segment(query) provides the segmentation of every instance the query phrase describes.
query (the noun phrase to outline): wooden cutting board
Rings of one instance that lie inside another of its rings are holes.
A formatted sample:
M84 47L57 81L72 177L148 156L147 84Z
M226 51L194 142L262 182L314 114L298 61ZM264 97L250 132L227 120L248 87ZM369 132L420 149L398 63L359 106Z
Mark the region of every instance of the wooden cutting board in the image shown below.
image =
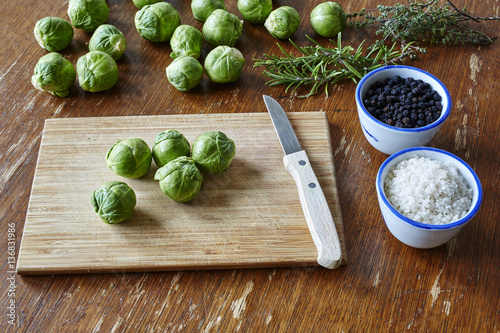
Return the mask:
M316 265L317 252L306 224L295 183L283 166L283 153L268 113L245 113L241 114L213 114L53 119L46 120L39 153L17 266L18 274L49 274L241 268ZM162 193L154 176L157 167L153 162L149 173L139 179L125 179L111 172L106 165L106 151L118 140L134 137L142 138L152 146L155 136L165 129L175 129L183 133L191 144L199 134L212 130L221 130L236 143L236 155L228 169L218 175L205 175L201 191L195 199L188 203L176 203ZM325 112L295 112L288 114L302 148L306 150L330 206L341 241L344 264L346 256L342 219L338 199L328 124ZM103 182L121 179L134 189L137 197L137 205L131 218L121 224L107 225L93 212L90 196Z

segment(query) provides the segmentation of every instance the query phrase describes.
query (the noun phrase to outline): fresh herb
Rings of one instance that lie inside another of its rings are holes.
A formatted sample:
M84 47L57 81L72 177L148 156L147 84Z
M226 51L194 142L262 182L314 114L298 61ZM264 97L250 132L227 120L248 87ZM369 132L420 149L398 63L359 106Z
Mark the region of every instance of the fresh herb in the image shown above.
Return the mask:
M278 46L284 55L283 57L264 54L262 59L255 59L254 67L261 66L265 67L263 74L271 78L266 84L271 86L282 85L287 86L285 93L291 88L293 93L301 86L312 86L307 94L297 96L301 98L306 98L316 94L323 85L325 92L328 97L328 86L345 79L352 79L355 83L367 73L382 66L399 62L406 57L415 54L411 48L412 43L407 44L400 50L395 50L396 44L388 46L378 42L368 47L364 56L363 41L356 50L351 46L341 46L341 33L338 33L338 42L330 41L334 44L333 48L324 47L308 36L306 36L315 46L298 47L291 39L290 43L302 54L297 57L284 50L279 43Z
M499 20L499 16L480 17L464 9L459 9L449 0L433 0L426 2L410 1L408 5L398 4L391 6L378 5L376 9L364 9L358 13L348 14L348 18L363 17L362 21L352 21L348 23L358 28L375 28L377 35L382 35L386 41L390 39L394 42L398 42L404 45L410 42L427 42L433 44L456 45L466 44L481 45L492 43L496 37L490 37L484 33L469 27L467 23L484 21ZM416 50L426 53L426 48L414 46Z

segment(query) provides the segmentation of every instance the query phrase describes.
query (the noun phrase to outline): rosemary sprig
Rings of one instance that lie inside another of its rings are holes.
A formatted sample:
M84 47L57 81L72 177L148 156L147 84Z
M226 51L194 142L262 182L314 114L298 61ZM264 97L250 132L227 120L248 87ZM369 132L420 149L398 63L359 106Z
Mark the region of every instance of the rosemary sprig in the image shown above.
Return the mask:
M427 42L433 44L454 45L465 44L482 45L492 43L496 37L491 37L480 31L472 29L467 24L472 21L477 22L483 21L500 20L499 16L480 17L464 9L458 9L451 0L432 0L425 2L410 0L407 5L399 4L391 6L378 5L376 9L364 9L358 13L348 14L348 18L363 17L361 21L350 21L350 25L360 28L372 28L376 29L375 33L383 36L384 41L389 39L404 45L410 42ZM427 50L415 45L415 49L422 52Z
M363 45L365 41L361 42L356 50L351 46L342 46L341 39L341 33L339 33L337 42L331 41L334 45L333 49L324 47L310 37L306 36L315 46L300 47L290 40L291 44L300 52L301 56L296 56L284 50L281 45L277 44L284 56L269 55L264 54L262 59L254 59L254 67L265 66L263 74L271 78L265 83L271 86L286 85L286 92L293 87L293 93L301 86L312 86L307 94L297 96L301 98L307 98L317 93L323 85L327 97L329 85L335 84L344 79L351 79L356 83L368 72L382 66L399 62L408 56L414 55L411 42L399 50L395 50L396 42L391 47L378 42L368 47L364 56Z

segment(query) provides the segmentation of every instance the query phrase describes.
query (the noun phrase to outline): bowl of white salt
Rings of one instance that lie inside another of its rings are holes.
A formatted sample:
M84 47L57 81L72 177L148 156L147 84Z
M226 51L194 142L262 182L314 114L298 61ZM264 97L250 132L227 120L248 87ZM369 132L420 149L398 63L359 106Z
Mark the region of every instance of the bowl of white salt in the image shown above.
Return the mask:
M376 189L381 212L389 231L399 240L405 244L417 248L433 248L444 244L453 238L461 229L467 225L479 210L482 200L482 187L479 179L473 169L465 162L456 156L446 151L429 147L414 147L405 149L395 153L385 160L379 169L376 180Z

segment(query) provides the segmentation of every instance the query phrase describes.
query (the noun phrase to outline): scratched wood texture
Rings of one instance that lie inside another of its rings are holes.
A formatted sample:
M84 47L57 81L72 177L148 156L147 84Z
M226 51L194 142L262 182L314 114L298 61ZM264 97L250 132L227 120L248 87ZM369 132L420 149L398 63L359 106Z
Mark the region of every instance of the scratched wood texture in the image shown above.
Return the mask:
M135 9L131 1L109 0L111 14L108 22L121 28L128 40L129 48L119 63L120 79L117 85L107 92L92 94L75 87L68 98L62 99L34 90L29 81L36 63L44 53L31 36L36 19L49 15L66 17L67 1L19 1L3 1L0 6L0 74L1 104L0 186L1 256L2 277L0 284L4 314L0 320L0 330L11 332L346 332L500 332L500 294L499 229L500 174L498 145L500 141L499 40L490 46L428 47L429 53L407 63L432 73L447 85L453 100L452 114L430 145L452 152L469 163L481 179L484 191L483 206L472 222L447 244L431 250L412 249L398 242L386 228L377 205L374 182L377 169L387 156L373 149L365 140L357 120L354 96L355 84L347 81L333 87L328 98L321 94L308 99L300 99L278 87L267 87L260 68L253 68L252 58L261 58L263 53L278 54L277 41L268 35L262 26L244 24L243 35L236 45L246 57L243 76L235 84L221 85L210 83L205 76L201 85L189 93L176 92L167 82L164 71L170 61L168 44L154 44L140 39L133 25ZM35 276L9 275L9 245L14 246L14 255L18 254L45 120L51 118L264 112L260 102L262 93L275 97L287 111L326 111L331 134L331 143L350 264L333 271L312 267L302 267L205 271ZM272 6L289 5L296 7L303 19L293 41L307 46L306 33L326 45L328 41L311 32L308 14L320 0L294 2L278 0ZM455 0L456 4L482 15L499 15L499 3L494 0L477 1ZM88 34L76 30L74 41L62 54L74 63L87 50ZM375 41L373 31L361 31L348 27L343 34L344 43L356 46L364 39ZM399 2L391 0L338 1L347 11ZM202 27L189 15L189 1L171 0L181 14L183 23ZM479 27L493 37L500 34L499 22L490 22ZM8 304L15 303L14 326L8 323ZM227 1L229 10L237 13L236 1ZM283 41L279 45L292 52L290 43ZM202 60L210 48L205 44ZM9 236L9 223L14 232Z
M318 254L307 226L295 182L283 165L283 152L270 118L266 113L221 114L217 114L48 119L45 124L23 234L17 268L18 274L44 274L163 271L172 270L251 268L316 265ZM167 129L178 129L192 144L198 135L213 130L221 130L236 143L237 152L229 168L217 175L204 174L201 191L195 199L188 203L176 203L163 194L154 178L157 167L154 162L146 175L138 179L128 179L117 176L106 167L106 151L117 141L132 137L141 138L152 146L156 135ZM302 147L306 150L329 204L340 238L344 244L342 217L339 206L333 166L328 123L324 112L293 112L288 115ZM98 215L94 213L90 200L91 194L103 183L112 180L124 181L135 191L138 203L131 218L127 221L113 226L102 223Z

